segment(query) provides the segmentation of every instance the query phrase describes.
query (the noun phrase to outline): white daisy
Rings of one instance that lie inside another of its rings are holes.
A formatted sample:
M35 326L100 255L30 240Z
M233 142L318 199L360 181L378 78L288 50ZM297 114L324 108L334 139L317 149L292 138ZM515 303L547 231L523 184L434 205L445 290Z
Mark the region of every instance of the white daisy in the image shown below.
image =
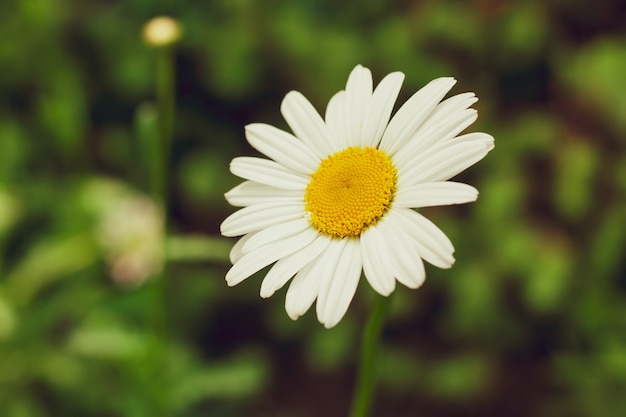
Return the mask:
M373 89L371 71L359 65L351 72L345 89L334 95L328 103L324 121L305 97L297 91L288 92L282 103L281 110L294 135L266 124L246 125L246 137L251 146L271 159L239 157L230 162L231 173L247 180L224 195L230 204L241 208L221 224L221 233L228 237L243 236L231 250L232 267L226 275L228 286L234 286L268 265L274 264L262 282L260 296L269 297L293 278L286 294L286 311L293 320L304 314L316 300L317 318L328 328L335 326L345 314L354 295L362 272L374 290L386 297L394 291L396 280L410 288L418 288L425 280L424 260L440 268L450 268L454 262L454 249L446 234L414 209L422 207L466 203L476 200L479 191L469 185L448 180L484 157L495 146L493 137L485 133L470 133L457 136L477 119L477 112L469 107L478 100L473 93L460 94L441 101L456 82L453 78L437 78L415 94L390 117L405 74L398 72L389 74Z

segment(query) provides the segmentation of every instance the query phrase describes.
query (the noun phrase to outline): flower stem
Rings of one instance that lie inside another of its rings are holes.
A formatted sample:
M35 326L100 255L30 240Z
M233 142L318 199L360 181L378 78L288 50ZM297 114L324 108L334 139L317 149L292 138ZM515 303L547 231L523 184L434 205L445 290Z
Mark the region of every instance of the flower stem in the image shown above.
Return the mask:
M174 69L172 48L169 46L164 46L156 49L156 92L158 115L158 142L157 147L158 153L156 157L153 181L152 182L153 192L165 214L167 203L167 190L168 164L173 132L173 125L175 104L174 93Z
M167 261L168 212L169 166L170 154L173 138L173 129L175 108L173 48L169 45L155 48L155 75L156 117L156 130L150 145L152 149L145 155L150 158L149 179L151 194L161 211L163 236L162 251L162 268L160 273L154 277L154 297L152 317L155 340L152 362L155 366L152 370L152 377L161 379L162 383L158 394L154 400L155 416L161 416L171 415L170 377L167 373L167 353L170 347L171 329L171 303L172 299Z
M174 113L174 77L173 52L171 47L168 45L155 48L155 92L157 104L156 141L148 145L152 148L147 154L150 159L149 178L151 194L161 210L164 236L167 236L168 201L168 175L169 157L172 140ZM166 340L168 335L169 320L168 309L167 267L166 263L167 257L164 237L163 248L163 268L160 274L156 278L156 291L158 300L155 304L155 328L160 339Z
M351 406L350 417L367 417L369 414L374 394L375 382L376 377L375 372L376 357L378 350L378 346L386 314L389 309L391 297L377 296L374 307L368 318L362 338L361 357L360 368Z

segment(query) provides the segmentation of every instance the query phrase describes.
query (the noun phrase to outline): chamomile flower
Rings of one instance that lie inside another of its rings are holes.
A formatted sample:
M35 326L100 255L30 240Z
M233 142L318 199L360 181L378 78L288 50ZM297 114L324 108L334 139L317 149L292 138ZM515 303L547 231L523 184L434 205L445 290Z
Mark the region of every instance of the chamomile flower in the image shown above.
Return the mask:
M390 73L374 89L370 70L359 65L351 72L345 88L330 99L323 119L303 95L295 91L288 92L282 103L281 112L294 134L258 122L245 127L245 134L250 145L269 158L237 157L230 164L231 173L246 180L224 195L230 204L241 208L222 222L221 233L228 237L242 236L231 251L232 267L226 275L227 284L233 287L265 267L272 264L261 285L260 296L268 298L290 281L284 307L293 320L304 314L316 300L317 318L328 328L335 326L345 314L353 298L362 273L373 289L386 297L393 292L397 281L410 288L418 288L425 280L424 261L441 268L450 268L454 262L453 245L441 230L416 210L422 207L466 203L476 200L479 191L469 185L448 180L483 158L495 146L493 137L485 133L459 134L477 119L477 111L469 107L478 100L473 93L464 93L442 100L456 82L453 78L436 78L412 96L390 117L405 74L398 72Z

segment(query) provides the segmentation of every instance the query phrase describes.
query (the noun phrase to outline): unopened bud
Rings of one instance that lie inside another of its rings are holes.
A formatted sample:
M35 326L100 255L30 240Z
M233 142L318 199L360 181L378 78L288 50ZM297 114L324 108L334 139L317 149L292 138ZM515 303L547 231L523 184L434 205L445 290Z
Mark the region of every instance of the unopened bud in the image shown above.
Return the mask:
M161 17L155 17L145 24L143 30L143 38L149 45L159 47L174 44L181 38L182 32L181 25L173 18L163 16Z

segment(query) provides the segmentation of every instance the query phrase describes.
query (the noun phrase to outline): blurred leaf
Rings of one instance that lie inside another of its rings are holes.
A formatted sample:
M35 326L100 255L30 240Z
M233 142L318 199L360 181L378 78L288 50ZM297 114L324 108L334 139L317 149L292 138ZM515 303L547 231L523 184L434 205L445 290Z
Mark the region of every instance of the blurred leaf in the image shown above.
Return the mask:
M349 359L351 360L358 361L359 352L358 347L359 336L354 321L343 320L338 326L330 330L319 327L307 347L307 357L311 364L311 369L322 370L330 370Z
M407 348L387 346L382 345L378 356L377 365L377 370L380 381L380 386L388 387L400 391L406 391L412 393L418 388L419 382L424 374L425 366L421 361L420 355Z
M31 398L17 397L19 398L12 398L6 401L7 403L6 405L7 415L13 417L44 417L48 416L43 405L32 401Z
M626 278L624 269L620 270L620 266L624 267L624 257L626 245L626 233L624 233L624 226L626 223L626 200L620 204L617 204L613 207L602 217L591 241L591 252L589 255L589 269L601 277L617 277Z
M31 143L24 128L11 119L5 119L0 116L0 162L0 179L4 182L14 181L19 178L20 180L20 174L24 168L25 161L31 156L30 151Z
M596 151L590 144L583 142L573 142L562 148L558 156L556 178L553 194L559 211L568 219L574 221L580 220L588 211L595 199L594 191L595 191L594 177L597 171L599 160Z
M233 242L224 238L220 237L192 236L170 236L167 242L167 254L169 259L173 261L216 261L229 263L229 255Z
M27 19L29 24L40 29L50 30L59 24L67 11L66 2L61 0L51 0L47 1L41 0L32 0L34 1L22 2L18 2L20 9L20 15Z
M4 234L14 226L16 222L22 214L22 208L17 198L11 193L6 190L0 182L0 241Z
M516 114L514 120L506 126L506 130L495 136L497 141L500 137L506 140L502 143L498 143L495 152L501 156L505 152L504 160L496 161L502 164L506 164L510 165L512 159L518 161L523 157L527 155L534 155L549 154L559 144L563 136L563 128L553 116L544 112L538 112L533 111Z
M479 17L469 3L461 4L456 4L449 2L435 2L423 7L415 16L416 29L420 41L425 43L430 41L434 38L452 42L461 46L466 49L475 51L482 41L481 34ZM450 30L450 28L455 28L455 30Z
M496 174L484 179L481 184L478 203L475 208L477 215L477 219L484 224L499 225L497 232L492 237L500 242L507 239L510 236L514 238L517 227L510 222L510 218L520 218L524 208L524 204L528 194L528 185L525 183L523 175L517 172L509 173L505 171L501 172L496 171ZM485 234L489 234L489 229ZM515 169L515 167L506 169ZM504 245L508 245L505 241Z
M195 152L187 157L183 162L182 167L178 173L180 177L181 187L187 196L197 203L212 203L224 201L224 175L228 170L228 164L221 155L214 152Z
M442 360L432 363L423 380L427 381L427 385L434 395L454 401L462 401L474 397L477 393L486 388L490 375L490 370L488 362L482 357L473 355L463 355Z
M503 29L502 40L508 53L515 55L515 63L529 56L536 56L547 47L546 41L549 37L549 21L542 3L538 2L519 2L512 5L504 19L501 22Z
M95 8L90 14L89 24L84 27L88 32L90 41L102 67L98 69L106 74L107 79L112 80L109 90L126 97L143 98L151 91L152 83L152 57L149 50L141 40L141 27L145 22L127 14L130 4L120 4L114 6Z
M245 397L257 392L266 385L268 378L268 370L265 366L265 362L254 356L242 355L238 357L233 357L224 362L206 366L193 370L187 373L184 378L178 380L172 396L176 404L175 408L182 410L197 402L217 398L234 400Z
M529 305L536 310L542 312L547 312L556 309L565 300L566 290L571 287L571 283L573 268L572 258L570 248L565 247L563 243L556 240L546 237L539 242L541 242L533 259L533 270L525 279L526 296Z
M452 299L450 310L445 313L446 319L441 325L443 333L453 335L463 334L476 336L483 335L488 338L495 331L499 331L501 340L508 337L502 330L507 327L506 318L503 314L499 313L502 301L500 298L498 276L486 266L480 263L475 262L468 264L456 271L453 284L449 286ZM498 320L494 320L494 315L498 316Z
M17 319L12 307L5 299L5 297L0 291L0 341L8 339L11 337L17 325Z
M43 242L31 249L23 260L17 264L7 277L7 291L21 303L27 303L40 291L46 286L54 282L62 279L94 263L98 258L99 253L91 237L86 234L78 234L67 238L60 238Z
M88 357L103 359L121 359L145 356L148 349L149 338L144 334L125 328L119 320L109 313L103 311L101 312L95 312L86 318L86 319L78 329L73 332L67 343L67 347L70 352Z
M79 153L82 143L85 139L87 115L86 100L84 94L85 88L81 85L79 75L73 72L67 67L61 67L62 69L57 73L48 74L48 83L39 101L39 116L47 131L51 133L51 139L58 141L60 151L69 158L75 158L80 157Z
M70 390L81 386L83 379L86 375L84 374L83 369L77 358L54 350L49 350L44 356L40 358L40 371L53 387Z
M626 71L626 50L623 46L623 39L613 38L599 38L581 48L557 56L556 64L566 83L592 108L597 106L611 124L623 132L626 127L626 95L621 93L626 90L626 79L623 75ZM620 139L624 140L623 134Z

